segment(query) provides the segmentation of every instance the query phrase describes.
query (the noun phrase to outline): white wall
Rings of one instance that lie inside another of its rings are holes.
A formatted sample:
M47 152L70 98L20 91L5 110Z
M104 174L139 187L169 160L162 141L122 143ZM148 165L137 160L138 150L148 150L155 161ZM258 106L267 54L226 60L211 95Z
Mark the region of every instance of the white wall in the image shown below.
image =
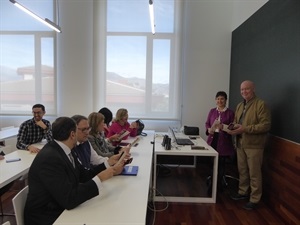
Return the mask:
M215 93L220 90L229 91L230 52L231 44L231 32L264 4L267 0L241 0L237 1L203 0L185 0L183 3L185 7L182 33L183 37L183 47L182 51L183 59L182 70L183 78L183 96L184 104L182 108L182 125L195 125L200 127L202 136L204 137L204 125L209 108L215 107L214 100ZM72 116L75 112L79 114L87 115L94 110L98 110L98 108L93 108L94 95L93 84L93 47L93 0L78 1L63 0L59 1L60 25L62 28L62 33L58 35L58 56L57 60L58 70L58 116ZM28 118L25 117L0 117L0 127L9 126L19 126L21 122ZM148 120L145 128L160 131L166 131L166 122L159 122L151 123ZM54 119L47 117L52 121Z
M58 35L58 56L57 61L58 71L58 79L57 83L58 89L58 112L59 116L72 116L75 114L80 114L88 116L93 109L93 38L93 0L73 1L64 0L59 2L60 20L60 25L62 28L62 33Z

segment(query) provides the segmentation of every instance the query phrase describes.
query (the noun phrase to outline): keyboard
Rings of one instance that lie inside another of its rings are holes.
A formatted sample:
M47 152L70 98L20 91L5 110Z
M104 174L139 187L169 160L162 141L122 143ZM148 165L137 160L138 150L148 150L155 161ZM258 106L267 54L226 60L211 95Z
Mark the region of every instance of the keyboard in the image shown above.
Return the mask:
M176 138L176 143L179 145L194 145L194 144L190 139L180 138Z

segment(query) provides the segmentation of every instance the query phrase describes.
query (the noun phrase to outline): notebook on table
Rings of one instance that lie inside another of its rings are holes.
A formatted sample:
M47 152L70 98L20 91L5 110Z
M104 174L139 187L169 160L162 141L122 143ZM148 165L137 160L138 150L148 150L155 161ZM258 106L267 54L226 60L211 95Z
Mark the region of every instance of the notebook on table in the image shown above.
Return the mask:
M135 138L132 142L124 141L120 142L119 145L120 146L126 146L133 147L137 146L140 139L138 136L137 138Z
M127 167L126 165L120 175L123 175L136 176L138 172L138 166L134 166L128 165Z
M171 132L171 134L173 138L177 144L178 145L194 145L194 142L192 141L188 138L177 138L174 131L170 126L169 129Z

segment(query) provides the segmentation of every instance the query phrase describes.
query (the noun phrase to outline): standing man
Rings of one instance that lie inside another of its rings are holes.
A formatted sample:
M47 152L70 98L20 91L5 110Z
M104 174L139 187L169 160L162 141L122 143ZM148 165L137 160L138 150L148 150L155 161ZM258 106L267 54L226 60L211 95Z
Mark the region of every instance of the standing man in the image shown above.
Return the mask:
M74 158L72 156L71 152L74 148L77 142L77 125L73 119L66 117L60 117L55 120L53 124L53 135L54 141L48 142L35 158L29 170L28 178L29 182L29 191L24 211L24 217L25 225L52 225L58 217L65 209L69 210L74 208L86 201L98 195L103 190L102 182L122 172L125 163L119 163L115 166L107 168L102 164L92 169L87 169Z
M21 124L17 137L17 142L16 147L19 149L29 150L32 153L36 153L40 151L40 149L32 145L33 144L40 142L45 138L48 142L53 140L52 135L51 125L49 121L42 118L46 113L44 105L40 104L35 104L32 108L32 110L33 118L26 121Z
M234 130L227 132L232 135L236 135L237 157L239 176L239 188L238 193L233 196L231 196L233 200L249 199L249 202L242 208L249 210L255 209L261 198L262 194L262 171L261 171L263 160L264 149L268 133L271 127L271 117L270 112L264 101L258 98L255 94L255 84L251 81L247 80L242 82L240 87L242 98L243 96L244 101L238 104L236 109L234 122L235 122Z

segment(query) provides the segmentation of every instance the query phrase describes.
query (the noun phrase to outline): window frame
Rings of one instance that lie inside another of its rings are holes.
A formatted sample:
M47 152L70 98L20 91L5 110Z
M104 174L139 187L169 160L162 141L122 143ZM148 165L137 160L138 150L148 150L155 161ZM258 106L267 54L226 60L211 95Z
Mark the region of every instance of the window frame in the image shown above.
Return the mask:
M101 1L95 5L94 9L96 15L102 15L95 18L95 21L100 21L95 24L95 40L96 45L95 52L95 76L94 87L96 91L96 95L94 105L107 106L105 101L106 97L106 54L107 56L106 48L107 36L139 36L146 37L147 46L146 67L146 77L145 102L152 102L152 66L153 46L154 40L170 40L170 59L169 92L169 112L155 112L151 111L151 105L145 103L146 114L142 115L134 112L130 112L130 117L154 120L181 120L181 115L182 83L180 62L181 62L180 52L181 40L181 36L179 30L181 18L182 4L180 1L174 0L174 33L157 33L154 35L150 32L108 32L106 29L107 1Z
M33 103L32 100L28 100L28 104L24 102L22 105L25 109L21 111L17 109L15 110L4 110L0 104L0 116L9 115L24 115L26 116L31 115L31 108L33 104L39 103L44 104L46 107L48 115L57 115L57 60L57 53L56 49L57 43L57 36L56 32L52 30L41 25L43 30L32 30L32 27L30 26L24 29L17 28L17 30L0 30L0 37L5 35L16 36L28 35L33 37L34 46L33 53L33 62L35 78L34 79L34 94L35 98ZM42 85L46 85L42 81L42 69L43 51L42 47L43 42L43 38L51 38L53 43L51 51L53 52L53 83L50 85L53 85L53 105L51 109L44 103L42 98L43 92ZM53 0L53 17L55 17L56 13L56 1ZM28 16L30 19L30 16L25 14L20 10L20 15L19 13L19 9L16 9L20 17ZM6 4L11 4L11 7L15 7L9 2ZM18 20L18 17L13 19ZM1 91L0 94L1 97Z

